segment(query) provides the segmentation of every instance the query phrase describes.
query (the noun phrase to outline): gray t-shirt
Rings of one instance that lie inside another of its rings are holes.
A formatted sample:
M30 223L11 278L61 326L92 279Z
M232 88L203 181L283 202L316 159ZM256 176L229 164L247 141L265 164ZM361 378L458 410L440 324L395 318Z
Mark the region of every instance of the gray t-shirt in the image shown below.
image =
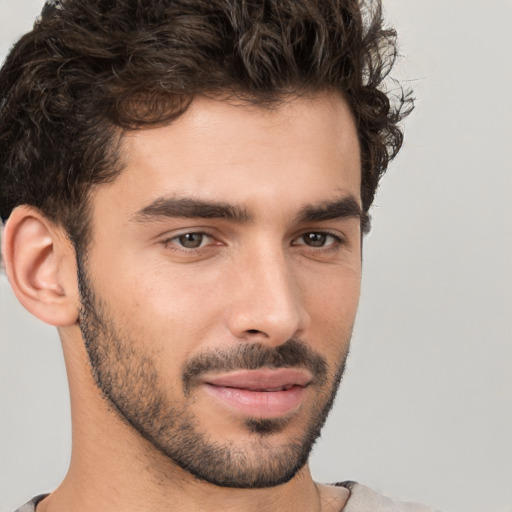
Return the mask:
M380 495L369 488L355 482L344 482L335 485L346 487L350 492L350 496L345 506L340 512L437 512L433 509L419 504L397 501ZM46 495L42 495L35 498L17 510L16 512L35 512L37 503L43 499Z

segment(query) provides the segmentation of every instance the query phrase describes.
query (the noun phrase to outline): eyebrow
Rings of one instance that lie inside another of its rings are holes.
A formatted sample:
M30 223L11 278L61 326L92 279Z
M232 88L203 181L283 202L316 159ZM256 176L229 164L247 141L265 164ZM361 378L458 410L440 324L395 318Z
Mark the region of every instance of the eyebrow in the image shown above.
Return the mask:
M200 200L188 198L161 197L135 213L133 219L137 222L150 222L160 218L186 218L221 219L241 224L246 224L252 221L254 217L250 211L243 207L236 205L221 202ZM296 216L297 223L326 221L343 218L355 218L360 220L363 232L367 232L369 228L369 215L365 213L352 194L341 198L303 207Z
M174 218L172 217L186 218L222 219L241 224L250 222L254 216L246 209L235 205L220 202L199 200L188 198L173 198L161 197L139 211L134 216L134 220L138 222L149 222L159 218Z
M361 224L361 229L363 233L367 233L370 228L370 217L368 213L363 211L356 199L351 195L337 199L321 203L317 205L309 205L305 207L298 213L297 220L299 223L332 220L344 218L352 218L359 219Z
M306 206L300 210L297 216L297 222L324 221L347 217L358 218L362 218L363 214L361 208L354 197L350 195L336 200L324 202L314 205L310 205Z

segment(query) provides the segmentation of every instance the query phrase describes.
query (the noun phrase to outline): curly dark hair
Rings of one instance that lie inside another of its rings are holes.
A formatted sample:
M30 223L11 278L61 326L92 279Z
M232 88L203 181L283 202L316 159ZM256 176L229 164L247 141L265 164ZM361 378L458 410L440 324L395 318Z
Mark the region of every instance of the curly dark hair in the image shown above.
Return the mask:
M77 248L86 238L88 221L88 197L92 186L113 180L122 170L119 145L125 131L168 123L182 114L197 94L229 94L269 109L290 94L308 94L328 90L338 91L346 98L354 116L361 148L363 210L368 213L380 178L401 147L403 135L397 123L412 110L412 98L397 84L398 94L388 95L384 83L397 55L396 32L384 26L380 0L54 0L46 5L33 28L14 45L0 72L0 214L4 222L17 205L30 204L64 227Z

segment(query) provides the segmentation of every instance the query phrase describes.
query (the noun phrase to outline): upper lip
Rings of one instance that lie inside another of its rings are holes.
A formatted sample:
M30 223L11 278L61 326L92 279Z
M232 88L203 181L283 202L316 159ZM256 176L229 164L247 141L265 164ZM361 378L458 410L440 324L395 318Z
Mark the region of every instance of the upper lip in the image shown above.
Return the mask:
M275 369L265 368L254 370L240 370L223 374L206 375L202 379L204 383L220 387L227 387L255 391L277 391L287 389L294 386L298 386L305 387L312 381L312 376L310 372L304 369L290 368L279 368Z

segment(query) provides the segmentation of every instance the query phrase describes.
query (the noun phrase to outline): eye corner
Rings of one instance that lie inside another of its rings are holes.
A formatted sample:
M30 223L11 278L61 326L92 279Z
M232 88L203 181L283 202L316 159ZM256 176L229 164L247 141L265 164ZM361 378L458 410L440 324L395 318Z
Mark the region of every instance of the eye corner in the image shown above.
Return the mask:
M345 237L338 233L335 233L329 230L319 230L310 229L301 233L292 240L292 246L303 246L315 250L330 249L337 248L346 243Z
M204 230L190 229L188 230L184 230L178 233L174 233L166 236L161 242L164 248L173 250L182 253L190 253L206 249L208 246L220 245L220 243L211 233Z

